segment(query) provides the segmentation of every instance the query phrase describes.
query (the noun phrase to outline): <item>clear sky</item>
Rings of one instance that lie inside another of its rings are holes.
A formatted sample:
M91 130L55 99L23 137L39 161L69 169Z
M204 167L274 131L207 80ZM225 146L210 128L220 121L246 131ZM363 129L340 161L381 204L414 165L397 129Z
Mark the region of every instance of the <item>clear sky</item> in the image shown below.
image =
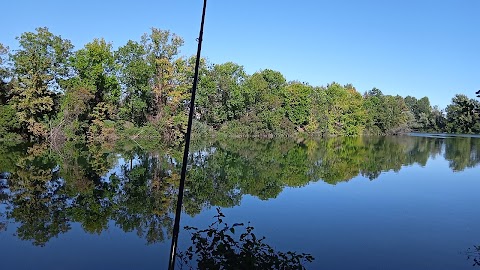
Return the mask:
M314 1L244 0L208 0L202 56L214 63L234 62L242 65L249 74L267 68L280 71L289 80L298 80L317 86L335 81L343 84L352 83L361 93L374 87L381 89L386 94L412 95L418 98L428 96L432 104L445 108L455 93L462 93L474 98L474 92L480 88L480 0L318 0ZM170 30L186 39L181 53L189 56L195 53L203 0L137 1L81 0L58 1L48 0L7 0L0 4L0 42L14 49L17 45L15 38L25 31L33 31L37 27L46 26L53 33L71 40L77 49L96 38L103 37L116 47L124 45L129 39L137 40L152 27Z

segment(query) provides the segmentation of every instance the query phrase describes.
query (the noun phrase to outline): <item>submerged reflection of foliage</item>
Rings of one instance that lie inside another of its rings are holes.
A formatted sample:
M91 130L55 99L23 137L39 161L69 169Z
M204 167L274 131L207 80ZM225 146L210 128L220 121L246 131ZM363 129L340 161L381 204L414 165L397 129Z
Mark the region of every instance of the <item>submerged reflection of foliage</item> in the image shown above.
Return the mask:
M176 171L168 166L172 163L159 161L165 157L159 154L141 154L135 157L136 162L119 166L117 171L107 174L119 157L104 150L100 153L92 153L92 148L88 149L74 146L62 149L61 153L52 151L44 145L35 145L27 149L27 154L18 159L8 178L7 191L2 193L2 203L8 207L7 218L19 223L17 234L20 239L32 241L34 245L45 245L51 238L68 231L72 222L78 222L86 232L99 234L108 228L110 220L126 232L134 231L149 243L161 242L168 238L172 228L171 207L176 190L175 176L167 172ZM103 158L96 160L91 159L98 156Z
M472 248L467 249L466 253L467 257L467 260L471 260L473 261L473 265L471 266L480 266L480 246L475 246Z
M74 142L69 140L63 146L52 149L47 144L25 145L4 144L0 149L0 196L0 219L0 229L5 229L10 220L18 223L17 234L20 239L28 240L37 245L43 245L52 238L69 230L72 222L78 222L86 232L100 234L113 224L126 232L135 232L148 243L162 242L171 236L172 218L179 180L181 149L155 146L145 150L140 145L124 143L117 146ZM448 161L453 171L460 171L480 165L480 138L433 138L404 136L390 137L373 137L369 136L296 141L288 140L221 140L214 142L198 142L191 147L183 210L189 215L194 216L206 208L217 207L232 207L240 204L243 197L249 195L265 200L277 197L285 187L300 187L316 181L332 184L348 181L360 175L373 180L386 171L398 171L404 166L415 164L425 166L429 158L441 155Z
M7 175L5 174L0 174L0 207L2 207L1 203L4 201L6 201L8 197L8 186L6 182L6 179ZM0 232L5 231L7 228L7 221L6 212L5 214L2 208L0 208Z
M305 269L304 264L311 262L315 259L311 254L303 253L298 253L290 251L286 252L275 251L272 247L265 242L265 237L258 238L253 232L254 228L250 224L236 223L229 225L223 221L225 217L218 207L216 219L207 229L199 229L194 227L186 226L185 229L191 231L192 237L191 236L192 245L185 250L177 254L179 260L178 262L181 269L186 266L190 269ZM241 233L239 237L235 236L236 231Z
M449 162L450 168L455 171L461 171L467 168L472 168L476 166L480 163L480 139L476 138L467 137L463 138L449 138L445 140L445 157Z
M63 186L63 181L59 175L59 169L54 156L49 150L47 145L42 144L32 146L27 149L26 154L17 160L15 170L11 172L8 181L11 197L9 200L12 206L11 211L7 213L7 217L20 222L20 226L17 229L17 234L20 239L31 240L37 245L42 245L48 241L53 237L65 232L70 229L68 222L66 209L68 206L67 196L62 192Z

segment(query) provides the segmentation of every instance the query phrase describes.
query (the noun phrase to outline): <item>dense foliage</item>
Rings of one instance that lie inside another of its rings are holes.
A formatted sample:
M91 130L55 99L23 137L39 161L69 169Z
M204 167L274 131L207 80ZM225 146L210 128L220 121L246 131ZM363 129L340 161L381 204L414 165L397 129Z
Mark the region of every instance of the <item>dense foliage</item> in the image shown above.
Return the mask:
M60 142L81 140L91 142L116 140L121 137L139 138L160 138L166 141L179 142L186 130L186 114L189 102L193 73L194 58L179 55L180 49L184 42L182 38L168 31L153 28L138 41L129 41L115 50L111 44L102 39L96 39L75 51L70 41L52 33L46 28L38 28L33 32L25 32L18 39L18 50L10 51L0 43L0 138L9 139L21 136L24 140ZM202 59L196 111L196 131L238 136L261 137L307 134L329 136L354 136L364 134L395 134L412 131L464 133L480 133L479 101L457 94L445 111L431 105L427 97L420 98L385 95L377 88L367 91L362 96L353 85L341 85L334 82L326 86L316 87L294 81L288 82L280 72L267 69L248 75L242 66L235 63L212 64Z

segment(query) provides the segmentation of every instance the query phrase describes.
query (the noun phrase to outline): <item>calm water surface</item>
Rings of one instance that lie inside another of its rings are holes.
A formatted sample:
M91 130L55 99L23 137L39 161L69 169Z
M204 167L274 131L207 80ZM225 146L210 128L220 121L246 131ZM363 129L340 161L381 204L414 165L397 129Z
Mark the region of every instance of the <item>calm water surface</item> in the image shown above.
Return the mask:
M198 143L192 146L182 225L206 228L213 220L217 206L221 208L228 222L250 222L257 236L266 236L266 242L279 251L305 252L314 255L315 261L304 265L309 269L477 269L474 259L480 256L471 249L480 243L480 167L480 137L423 136L342 138L296 142L285 140L245 140ZM4 144L0 151L0 233L1 269L166 269L180 169L181 148L147 150L138 145L79 147L71 144L51 150L47 145L19 146ZM180 251L190 245L190 233L182 230L179 241Z

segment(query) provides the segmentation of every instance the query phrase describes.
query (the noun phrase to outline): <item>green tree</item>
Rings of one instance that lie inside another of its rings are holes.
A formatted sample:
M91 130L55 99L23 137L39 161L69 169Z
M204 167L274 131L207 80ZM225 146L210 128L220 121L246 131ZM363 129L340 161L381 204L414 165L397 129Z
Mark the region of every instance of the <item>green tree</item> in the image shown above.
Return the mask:
M415 97L408 96L403 99L410 113L413 115L413 119L409 119L408 126L412 129L418 131L433 131L433 129L436 125L436 120L432 113L432 108L429 100L427 96L417 100Z
M368 116L366 126L367 132L373 134L381 134L385 132L385 128L383 122L385 121L383 116L382 109L383 104L384 100L384 96L382 92L378 88L374 88L364 94L364 106L367 112Z
M418 107L417 102L418 102L417 98L407 95L404 99L404 101L407 107L414 115L418 115Z
M73 47L70 41L64 39L49 32L47 28L37 28L35 32L28 32L24 33L17 39L19 42L19 49L12 55L14 79L15 81L12 94L13 104L17 112L17 116L22 126L24 133L38 139L46 138L48 134L50 120L54 117L56 113L61 82L68 74L68 67L67 60Z
M326 124L325 130L329 135L352 136L360 135L364 129L366 118L365 108L363 106L363 99L353 86L347 85L348 89L337 83L333 83L328 86L320 96L320 104L323 104L321 111L317 112L320 116L319 123Z
M399 96L384 95L379 89L375 88L364 94L365 101L364 105L367 111L368 116L367 125L367 132L375 134L396 134L405 132L408 128L407 124L409 119L408 114L408 109L403 98Z
M120 111L120 115L125 119L134 123L139 126L145 123L149 112L153 107L153 94L150 81L153 76L155 71L154 66L150 65L147 60L147 52L145 47L140 43L133 41L128 41L127 44L121 47L115 52L115 56L119 69L119 79L121 83L123 95L122 104Z
M12 83L7 81L11 75L9 70L7 66L7 55L9 51L8 47L4 47L0 42L0 137L9 140L13 138L14 134L10 132L16 132L20 127L18 120L16 116L16 111L13 107L10 101L11 97Z
M112 45L103 39L94 39L92 42L88 43L81 49L75 52L75 55L70 59L77 76L73 81L78 81L88 89L89 89L94 96L93 107L102 102L117 106L120 98L120 93L119 84L115 72L114 56L112 50Z
M416 131L421 130L422 126L421 125L418 121L419 116L418 113L417 102L418 102L417 98L411 96L407 96L404 98L404 102L409 111L407 113L407 123L408 127L414 131Z
M265 102L274 103L269 106L273 105L276 107L280 107L283 101L277 102L273 101L272 99L279 96L283 94L283 91L286 85L286 79L280 72L268 69L266 69L259 72L254 73L253 75L247 78L246 85L247 86L245 90L249 93L246 99L248 104L252 105Z
M309 123L310 116L311 96L313 90L311 86L300 83L295 82L285 87L284 95L285 97L285 108L286 114L289 120L295 125L299 128L302 128Z
M20 126L20 124L17 117L16 112L12 105L8 104L4 104L6 105L0 105L0 138L6 139L7 140L11 140L16 138L15 134L11 132L15 132L19 130Z
M432 132L443 132L445 128L446 122L445 118L442 111L436 106L431 107L428 97L424 97L418 100L414 97L408 96L403 99L408 109L408 117L407 124L410 129L415 131Z
M198 92L198 108L197 112L202 120L218 129L225 122L240 118L246 112L246 102L249 98L244 91L244 82L247 76L242 66L228 61L227 63L214 65L201 80Z
M255 73L247 78L245 82L244 92L246 92L245 96L245 100L247 111L245 117L245 122L250 122L250 125L255 125L256 131L257 134L264 133L263 135L278 134L286 131L282 127L282 122L286 121L284 103L286 80L280 72L267 69Z
M466 96L461 94L457 94L452 99L452 104L448 105L446 109L447 127L447 131L454 133L462 133L467 134L476 133L480 133L480 116L476 112L480 107L480 102L474 99L470 99Z
M120 87L115 71L116 71L112 46L103 39L95 39L74 53L70 60L76 76L65 83L67 89L65 95L63 109L74 109L72 114L76 116L82 115L79 120L88 125L87 133L89 140L108 140L114 138L114 129L112 125L112 121L117 119L117 111L121 96ZM69 104L69 102L74 102L75 98L79 100L79 104Z
M444 132L446 127L446 119L443 111L438 108L438 106L433 106L431 110L429 121L429 125L427 131L432 132Z
M9 99L10 90L6 81L6 79L10 76L9 71L6 65L7 60L7 56L9 52L9 48L0 43L0 105L6 104Z
M431 107L430 102L428 98L429 97L424 97L420 99L417 102L418 115L423 114L421 113L428 115L431 113Z
M385 96L384 109L385 114L386 112L385 126L387 133L392 134L400 134L408 130L407 123L407 119L405 114L408 110L405 105L404 101L402 97L398 95L394 96L389 95Z

